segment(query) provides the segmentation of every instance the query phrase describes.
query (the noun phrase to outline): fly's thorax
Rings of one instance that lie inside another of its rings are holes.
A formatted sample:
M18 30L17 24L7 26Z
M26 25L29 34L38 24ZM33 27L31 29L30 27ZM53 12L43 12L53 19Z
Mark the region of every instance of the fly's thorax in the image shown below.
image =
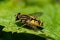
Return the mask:
M31 20L26 20L27 23L31 22L29 21Z
M25 20L22 20L22 23L25 23Z

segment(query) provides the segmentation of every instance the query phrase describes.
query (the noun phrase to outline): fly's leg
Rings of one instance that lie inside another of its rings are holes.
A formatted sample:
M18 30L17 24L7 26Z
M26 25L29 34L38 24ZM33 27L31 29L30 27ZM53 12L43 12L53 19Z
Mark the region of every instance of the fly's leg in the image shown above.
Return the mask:
M30 25L30 27L36 31L38 31L38 28L36 26Z
M17 20L19 21L15 21L18 22L22 20Z
M25 23L24 25L20 26L22 27L26 25Z
M26 25L25 23L24 25L20 26L22 27ZM18 30L20 29L19 27Z
M32 26L32 28L36 31L38 31L38 28L36 26Z

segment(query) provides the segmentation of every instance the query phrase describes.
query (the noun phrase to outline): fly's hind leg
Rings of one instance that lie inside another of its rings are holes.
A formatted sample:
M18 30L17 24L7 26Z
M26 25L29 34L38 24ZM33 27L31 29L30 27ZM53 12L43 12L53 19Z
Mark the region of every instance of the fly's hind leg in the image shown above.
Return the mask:
M38 31L38 28L35 26L30 25L30 26L33 30Z
M38 28L35 26L31 27L36 31L38 31Z

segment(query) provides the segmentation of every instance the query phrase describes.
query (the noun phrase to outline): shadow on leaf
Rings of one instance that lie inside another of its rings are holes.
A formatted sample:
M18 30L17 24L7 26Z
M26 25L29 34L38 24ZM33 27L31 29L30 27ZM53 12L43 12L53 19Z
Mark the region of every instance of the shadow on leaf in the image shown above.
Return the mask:
M0 34L0 40L46 40L46 37L44 35L38 34L41 35L41 36L36 35L27 33L21 33L13 32L15 33L10 32L6 32L1 30L5 27L0 25L0 32L1 36ZM42 37L43 36L45 37Z

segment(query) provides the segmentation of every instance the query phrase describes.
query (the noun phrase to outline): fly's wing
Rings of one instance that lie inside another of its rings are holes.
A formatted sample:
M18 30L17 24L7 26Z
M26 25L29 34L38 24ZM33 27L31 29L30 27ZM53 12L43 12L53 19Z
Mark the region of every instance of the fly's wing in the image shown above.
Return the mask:
M38 18L43 15L43 12L38 12L29 14L30 15L34 17L34 18Z

